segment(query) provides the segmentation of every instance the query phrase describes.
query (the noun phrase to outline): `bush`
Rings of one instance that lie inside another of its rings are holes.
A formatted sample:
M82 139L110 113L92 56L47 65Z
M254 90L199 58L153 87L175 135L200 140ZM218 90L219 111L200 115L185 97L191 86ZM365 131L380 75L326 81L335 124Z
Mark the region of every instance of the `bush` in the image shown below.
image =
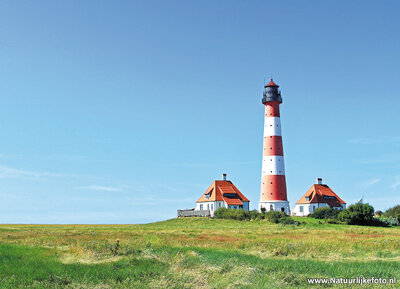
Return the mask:
M222 208L223 207L216 209L214 216L217 218L225 219L244 220L250 220L250 213L251 212L240 209L230 209Z
M293 220L291 217L287 216L285 218L281 219L280 223L283 225L292 225L299 226L300 224L300 222Z
M322 207L324 208L319 208L315 209L313 213L310 216L310 217L318 219L336 219L339 214L342 211L335 209L333 209L329 207Z
M388 218L389 217L396 218L399 222L400 220L400 205L397 205L387 210L383 215Z
M216 210L214 214L216 218L224 219L243 220L267 220L268 222L275 223L290 224L299 225L299 223L295 221L283 212L277 211L270 211L266 213L260 213L256 210L251 211L247 211L239 209L228 209L221 207Z
M381 218L374 217L370 223L368 224L369 226L382 227L388 227L390 226L388 222L386 220L382 220Z
M340 224L343 222L341 222L336 219L331 218L327 218L326 220L325 218L325 223L330 224Z
M400 224L399 220L397 218L391 217L378 217L380 218L375 218L377 219L381 222L387 226L399 226Z
M281 223L287 216L284 212L276 211L270 211L265 214L265 218L268 222L275 223Z
M250 211L249 216L250 214L250 220L257 220L260 214L257 210L254 210Z
M360 202L350 206L346 209L340 212L338 216L338 219L343 222L350 225L377 225L375 224L374 223L374 208L368 204L363 204Z

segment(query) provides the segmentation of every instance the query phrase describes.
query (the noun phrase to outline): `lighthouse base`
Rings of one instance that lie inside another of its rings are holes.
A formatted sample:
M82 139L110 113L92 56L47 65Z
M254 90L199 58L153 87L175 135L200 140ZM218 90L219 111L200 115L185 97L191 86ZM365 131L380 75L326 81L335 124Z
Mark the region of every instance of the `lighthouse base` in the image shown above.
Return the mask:
M261 213L261 209L264 208L267 212L270 211L280 211L284 212L288 215L290 215L290 211L289 202L287 201L260 201L259 204L259 210Z

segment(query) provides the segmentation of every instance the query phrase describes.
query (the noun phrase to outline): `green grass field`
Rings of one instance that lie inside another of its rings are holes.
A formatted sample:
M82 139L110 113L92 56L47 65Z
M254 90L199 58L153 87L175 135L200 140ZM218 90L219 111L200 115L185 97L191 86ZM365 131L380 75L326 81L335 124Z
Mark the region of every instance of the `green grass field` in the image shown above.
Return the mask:
M312 218L295 218L303 223L299 226L284 226L263 221L239 221L202 218L187 218L142 225L0 225L0 288L311 288L321 288L323 285L309 285L306 278L354 278L359 276L381 278L400 278L400 228L382 228L327 224L322 224ZM348 288L360 285L331 285L323 286ZM381 288L400 288L399 285L382 285ZM363 287L378 288L377 284ZM120 245L116 251L117 239Z

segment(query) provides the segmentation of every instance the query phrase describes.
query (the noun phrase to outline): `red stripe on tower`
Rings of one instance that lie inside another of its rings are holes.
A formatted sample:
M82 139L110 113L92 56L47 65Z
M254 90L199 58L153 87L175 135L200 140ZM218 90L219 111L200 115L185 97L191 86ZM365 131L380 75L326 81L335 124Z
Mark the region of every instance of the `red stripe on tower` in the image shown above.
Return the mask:
M282 102L281 94L279 90L279 86L272 81L272 79L265 87L262 101L265 106L264 138L263 143L263 156L262 169L261 192L259 206L259 211L263 208L267 211L273 210L286 212L285 213L290 215L289 201L288 203L287 197L283 151L281 128L279 106Z

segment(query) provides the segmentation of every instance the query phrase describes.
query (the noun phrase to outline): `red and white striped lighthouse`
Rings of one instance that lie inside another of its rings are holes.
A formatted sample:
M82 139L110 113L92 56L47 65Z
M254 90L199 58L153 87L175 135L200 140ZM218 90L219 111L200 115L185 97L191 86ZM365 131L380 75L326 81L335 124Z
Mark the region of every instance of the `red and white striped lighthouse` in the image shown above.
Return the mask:
M282 103L281 92L278 90L279 86L273 82L272 77L271 80L265 87L262 102L265 106L265 119L264 126L263 149L262 175L261 186L261 192L259 206L259 211L264 208L268 211L272 210L285 212L286 214L290 214L290 209L287 197L283 151L281 128L279 105Z

